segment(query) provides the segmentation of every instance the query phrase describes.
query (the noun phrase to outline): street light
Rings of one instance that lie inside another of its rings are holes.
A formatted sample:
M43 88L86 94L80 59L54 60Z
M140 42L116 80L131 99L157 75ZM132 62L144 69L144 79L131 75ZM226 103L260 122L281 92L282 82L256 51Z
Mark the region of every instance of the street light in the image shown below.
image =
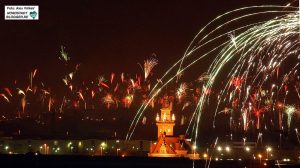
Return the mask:
M100 145L101 153L101 157L103 155L103 151L106 147L108 145L104 142L103 141Z
M261 154L258 154L258 156L260 160L260 164L261 164L261 160L262 156Z
M270 151L271 153L272 149L271 147L267 147L266 149L267 153L267 159L268 161L269 153Z
M197 146L195 145L193 145L193 154L194 158L195 158Z
M72 142L69 142L67 145L68 148L70 148L72 144Z
M226 146L228 147L225 147L226 152L230 152L230 147Z
M196 145L193 145L193 150L196 150L197 146L196 148Z

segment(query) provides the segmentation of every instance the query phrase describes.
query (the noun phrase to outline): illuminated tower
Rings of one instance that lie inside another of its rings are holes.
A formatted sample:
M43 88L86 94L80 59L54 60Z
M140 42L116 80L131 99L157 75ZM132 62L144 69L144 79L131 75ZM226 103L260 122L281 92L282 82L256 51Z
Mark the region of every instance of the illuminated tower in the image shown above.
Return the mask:
M163 103L162 107L160 111L161 111L160 116L157 113L156 119L156 123L158 131L156 132L158 133L157 135L158 139L161 135L172 136L173 136L173 128L175 125L175 117L174 113L173 115L171 114L172 106L167 97L165 97Z
M175 125L175 115L171 113L172 109L172 105L169 100L168 96L165 96L163 102L160 115L158 114L157 113L156 119L156 123L158 131L157 136L157 141L150 144L150 150L148 154L149 157L184 157L192 159L199 159L199 155L196 151L195 148L196 149L190 142L185 139L184 135L180 135L179 137L174 137L173 132L173 128Z

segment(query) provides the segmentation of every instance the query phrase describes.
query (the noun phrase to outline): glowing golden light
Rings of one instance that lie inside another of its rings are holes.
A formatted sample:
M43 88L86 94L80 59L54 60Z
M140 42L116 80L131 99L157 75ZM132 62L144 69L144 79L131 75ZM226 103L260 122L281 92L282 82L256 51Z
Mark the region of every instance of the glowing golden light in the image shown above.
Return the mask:
M226 152L230 152L230 147L226 146L225 148Z
M258 156L261 160L262 156L261 153L260 155L259 153Z

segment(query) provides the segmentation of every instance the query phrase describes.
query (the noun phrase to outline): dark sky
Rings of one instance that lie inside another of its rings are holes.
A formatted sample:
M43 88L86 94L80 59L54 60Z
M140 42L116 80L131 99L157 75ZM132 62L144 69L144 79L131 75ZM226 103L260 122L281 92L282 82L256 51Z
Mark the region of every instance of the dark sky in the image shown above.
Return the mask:
M0 40L1 38L0 53L1 62L0 71L0 87L9 84L15 79L27 78L29 71L35 68L39 68L39 72L49 83L57 75L57 71L61 70L58 65L60 63L58 59L61 44L65 46L73 62L77 62L82 64L82 69L87 75L91 74L126 71L124 72L134 73L140 70L137 64L155 53L159 61L159 71L165 70L175 61L182 56L188 44L199 29L212 19L218 15L235 8L252 5L273 4L285 4L289 1L281 0L201 0L196 1L174 0L141 0L137 1L131 0L84 0L68 1L42 0L38 1L22 0L17 1L11 0L1 0ZM40 17L39 21L5 21L3 15L4 5L29 5L34 4L39 5L40 11Z

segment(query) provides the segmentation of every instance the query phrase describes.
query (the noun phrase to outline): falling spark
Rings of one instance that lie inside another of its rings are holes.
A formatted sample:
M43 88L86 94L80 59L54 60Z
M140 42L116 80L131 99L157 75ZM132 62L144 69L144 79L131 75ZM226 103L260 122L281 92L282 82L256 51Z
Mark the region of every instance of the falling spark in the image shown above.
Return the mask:
M243 121L243 125L244 131L247 131L248 127L248 115L246 109L242 114Z
M21 95L25 96L25 92L22 90L18 88L17 88L19 96L20 95Z
M145 125L146 125L147 118L144 116L142 120L142 124Z
M106 83L105 84L106 80L103 76L98 76L98 86L103 86L107 88L109 88L109 87Z
M63 46L61 46L61 51L60 52L61 56L59 58L60 60L66 63L70 60L70 58L67 53L66 53L64 49L66 48Z
M4 98L8 103L10 102L8 98L7 98L5 94L1 93L0 96Z
M25 112L26 102L26 97L24 96L21 100L22 112L24 113Z
M182 111L186 108L192 103L188 101L186 102L185 102L182 108Z
M129 95L128 95L124 98L123 102L124 100L124 104L125 108L130 108L131 105L133 100L133 95L131 94Z
M51 109L51 108L54 103L54 98L53 100L50 96L48 104L48 110L50 113Z
M32 78L36 78L35 77L37 73L38 69L34 69L33 73L32 74Z
M177 98L178 98L180 101L182 97L186 95L186 91L188 88L187 84L186 83L182 83L182 85L181 83L176 93Z
M228 35L230 38L235 48L237 49L237 46L234 33L229 33Z
M115 76L115 74L113 73L111 73L111 78L110 83L112 84L114 80Z
M300 143L299 133L297 128L295 128L296 135L297 137L298 143Z
M50 92L44 89L41 89L42 93L45 95L50 95Z
M286 105L285 108L285 112L287 115L287 120L288 128L290 128L290 124L291 124L292 117L296 111L296 110L295 106L291 105Z
M95 95L95 91L93 89L91 92L91 96L93 99Z
M142 68L144 72L144 76L145 80L146 81L152 70L158 63L158 60L154 58L150 58L144 61L144 68Z
M121 76L121 82L123 83L125 79L124 73L122 71Z
M62 102L59 109L60 113L64 112L63 111L63 107L66 99L65 96L64 96L62 100Z
M109 109L111 105L115 103L115 100L114 102L113 98L111 94L108 94L104 97L103 97L102 101L105 105L106 103L107 108Z
M4 89L7 93L7 95L8 93L11 98L13 96L10 90L8 89L10 88L4 88Z

